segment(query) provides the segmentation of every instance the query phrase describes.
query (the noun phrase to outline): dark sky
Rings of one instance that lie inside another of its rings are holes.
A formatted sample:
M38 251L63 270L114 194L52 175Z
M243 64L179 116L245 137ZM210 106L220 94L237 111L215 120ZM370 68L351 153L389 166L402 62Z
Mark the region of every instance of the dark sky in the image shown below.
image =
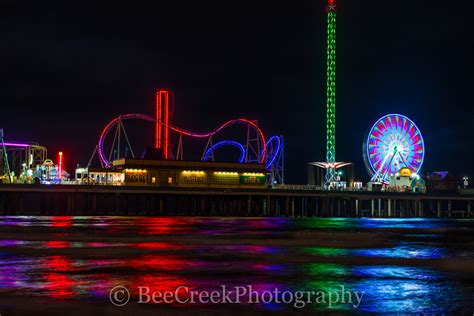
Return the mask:
M116 115L133 112L152 113L153 93L157 87L166 87L173 91L176 98L174 123L183 128L206 131L228 119L242 117L256 118L267 135L283 134L286 141L286 158L287 182L305 182L307 162L325 160L325 82L326 20L323 0L301 1L149 1L110 2L105 4L65 1L59 4L46 1L2 1L0 5L0 101L2 112L0 122L9 140L34 141L46 145L52 155L63 149L70 169L76 163L86 164L104 124ZM405 114L416 122L424 135L426 154L423 171L446 170L474 175L473 107L474 5L472 1L352 1L339 1L337 68L337 160L356 162L358 178L367 178L362 158L362 144L366 130L380 116L394 112ZM151 128L146 125L141 132L150 136Z

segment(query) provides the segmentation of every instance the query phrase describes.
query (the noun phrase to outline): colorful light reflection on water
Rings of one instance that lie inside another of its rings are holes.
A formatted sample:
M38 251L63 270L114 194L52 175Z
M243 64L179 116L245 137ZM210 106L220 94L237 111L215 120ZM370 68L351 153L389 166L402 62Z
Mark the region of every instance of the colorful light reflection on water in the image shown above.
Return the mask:
M11 298L28 296L42 298L43 302L87 302L102 303L105 308L111 308L108 298L110 289L117 285L130 287L133 296L138 295L137 286L147 286L155 290L173 290L180 286L203 290L219 289L220 285L233 286L251 286L257 292L270 291L277 287L280 291L315 290L329 291L338 289L342 286L349 290L366 292L361 304L356 311L348 304L338 304L334 309L347 312L402 313L443 313L472 312L474 305L472 301L473 250L468 247L474 233L474 220L362 219L215 218L163 217L9 217L0 218L0 286L3 296ZM256 305L249 304L239 307L239 312L248 311L259 313L285 313L295 307L272 303L261 303ZM308 305L305 310L328 311L327 305ZM168 308L197 308L172 304ZM235 306L215 307L230 312Z

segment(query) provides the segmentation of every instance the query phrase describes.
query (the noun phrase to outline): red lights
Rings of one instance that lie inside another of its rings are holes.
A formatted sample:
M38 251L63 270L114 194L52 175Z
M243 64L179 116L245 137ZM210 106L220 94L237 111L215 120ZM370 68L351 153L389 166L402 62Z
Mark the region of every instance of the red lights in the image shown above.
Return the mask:
M353 163L339 162L313 162L315 163L311 163L311 164L324 169L338 169L352 164Z
M161 147L161 129L162 123L161 110L161 98L159 90L156 95L156 113L155 132L155 149L160 149Z
M129 114L121 115L115 118L105 126L101 133L98 144L98 151L101 162L105 167L109 168L112 166L110 161L107 159L103 148L104 144L105 138L112 128L112 127L116 125L121 121L131 119L139 119L152 122L155 122L155 118L151 116L143 114L131 113L133 114Z
M104 145L105 138L112 128L124 120L133 119L138 119L155 123L155 127L154 148L163 151L163 155L165 159L170 159L172 155L171 150L170 132L172 131L181 135L199 138L208 138L226 128L235 124L241 124L253 128L257 133L260 142L261 150L258 159L260 163L264 162L267 156L266 141L265 137L262 131L258 126L256 121L240 118L228 121L222 124L217 128L209 132L199 133L193 132L171 125L172 110L170 110L170 92L161 88L156 93L156 97L155 116L143 114L134 113L122 115L114 119L105 126L101 133L98 144L98 152L100 160L103 166L110 168L112 165L105 155Z
M255 122L244 118L237 119L231 120L224 123L216 129L210 132L204 133L194 133L175 126L169 126L174 131L182 134L188 136L200 138L204 138L209 137L217 133L225 128L234 124L239 124L237 123L245 124L249 125L256 129L259 135L262 145L263 143L262 150L260 161L262 164L265 160L266 154L266 140L264 134Z
M168 150L169 152L169 93L166 91L159 91L163 94L164 108L164 120L163 124L164 144L163 142L164 150L164 154L165 160L169 158Z
M327 8L328 12L335 12L336 10L336 0L328 0L328 3Z
M58 155L58 179L61 180L62 178L63 162L63 152L59 152Z
M170 114L169 109L169 92L165 90L158 90L156 96L156 108L155 131L155 149L159 149L163 148L164 158L167 159L169 158L169 133L169 118Z

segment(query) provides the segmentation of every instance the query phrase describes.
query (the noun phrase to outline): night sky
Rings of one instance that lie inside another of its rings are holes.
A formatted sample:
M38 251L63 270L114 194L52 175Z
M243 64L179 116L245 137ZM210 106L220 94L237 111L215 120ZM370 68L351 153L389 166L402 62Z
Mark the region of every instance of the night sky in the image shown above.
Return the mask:
M41 1L3 1L0 5L0 77L1 127L5 129L7 141L33 141L47 146L51 157L60 149L65 152L69 172L78 163L87 163L102 128L114 116L131 112L152 113L155 88L164 87L174 92L176 102L173 124L190 130L207 131L228 119L243 117L256 118L266 135L283 134L286 142L286 174L288 183L305 183L307 162L325 160L325 85L326 21L324 0L298 1L197 1L111 2L104 4L66 1L59 4ZM472 1L341 1L338 8L337 95L337 160L355 162L358 179L368 180L362 157L362 143L367 129L381 116L394 112L406 115L416 122L424 135L426 154L423 171L446 170L474 175L473 105L474 5ZM141 123L142 140L151 141L151 127Z

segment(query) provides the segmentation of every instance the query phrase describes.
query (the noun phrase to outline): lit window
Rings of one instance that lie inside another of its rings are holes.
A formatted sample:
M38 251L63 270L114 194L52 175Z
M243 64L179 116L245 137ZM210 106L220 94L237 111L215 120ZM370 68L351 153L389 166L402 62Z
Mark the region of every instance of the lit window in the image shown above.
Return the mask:
M169 184L173 183L173 181L172 177L168 177L168 182Z
M156 183L156 177L152 177L152 182L153 184Z

